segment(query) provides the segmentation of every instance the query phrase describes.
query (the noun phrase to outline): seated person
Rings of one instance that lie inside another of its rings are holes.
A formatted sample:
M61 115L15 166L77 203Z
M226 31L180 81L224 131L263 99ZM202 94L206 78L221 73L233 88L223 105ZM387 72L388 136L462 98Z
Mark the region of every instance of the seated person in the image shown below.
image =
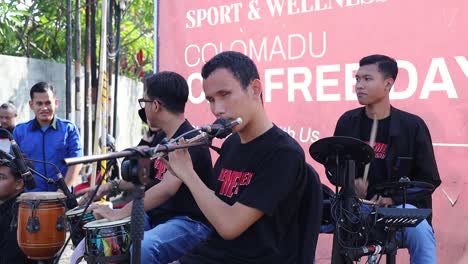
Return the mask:
M403 200L399 197L385 197L376 192L375 187L381 183L398 181L401 176L407 176L410 180L429 183L436 187L441 183L434 155L430 133L424 121L418 116L405 112L394 107L390 104L389 95L397 76L398 71L397 62L393 59L384 55L373 55L362 58L359 63L360 67L356 74L356 84L355 89L359 103L364 106L344 113L339 119L336 125L334 136L343 136L352 137L372 144L375 152L375 157L371 162L367 174L366 180L364 167L358 168L355 181L355 190L358 198L367 199L379 206L387 207L392 206L402 207ZM425 220L415 227L404 229L404 243L410 254L410 260L412 264L425 263L423 264L437 263L436 250L436 244L433 230L429 222ZM406 208L432 208L432 202L431 193L425 197L407 200ZM406 172L401 172L405 168L399 167L399 157L410 157ZM376 127L375 139L371 137L372 126ZM401 235L397 235L397 239L402 240Z
M173 172L171 176L182 180L189 190L203 213L216 230L205 242L201 243L175 263L228 263L283 264L312 263L319 224L302 224L302 213L314 211L307 207L301 207L308 188L320 189L318 179L316 187L313 183L308 185L310 179L304 153L299 144L270 120L263 106L262 95L263 89L256 65L250 58L239 52L227 51L215 56L203 66L202 72L204 92L214 116L230 120L241 118L243 122L233 128L233 134L223 142L219 158L215 165L215 189L212 191L203 180L203 176L192 168L190 155L183 148L170 153L168 163ZM309 226L315 226L310 233L306 231Z
M189 191L182 181L174 177L168 177L169 172L163 162L157 158L151 166L155 184L145 192L144 203L144 208L149 216L149 230L145 231L141 252L141 263L167 263L179 258L194 246L205 239L211 231L210 226L198 207ZM169 139L174 138L194 129L194 128L185 117L185 105L188 99L188 86L186 80L180 75L174 72L160 72L146 78L144 82L144 97L139 99L140 107L145 110L148 124L150 128L157 128L161 130L152 138L146 138L146 144L155 144L163 139L162 135ZM208 147L204 146L188 148L193 161L190 166L200 174L206 184L212 177L212 166L211 157ZM113 210L106 206L93 205L91 208L96 218L104 218L114 221L130 216L132 209L131 201L121 209ZM104 195L111 190L129 190L133 189L133 183L122 180L118 180L106 184L98 196ZM191 138L200 134L193 131L185 136ZM79 192L88 195L92 188Z
M0 263L10 264L11 263L19 264L26 263L34 263L34 261L28 259L18 246L17 229L12 225L12 219L16 218L17 214L16 198L24 191L24 182L18 169L13 160L9 159L9 157L0 152L0 235L0 253L1 251Z

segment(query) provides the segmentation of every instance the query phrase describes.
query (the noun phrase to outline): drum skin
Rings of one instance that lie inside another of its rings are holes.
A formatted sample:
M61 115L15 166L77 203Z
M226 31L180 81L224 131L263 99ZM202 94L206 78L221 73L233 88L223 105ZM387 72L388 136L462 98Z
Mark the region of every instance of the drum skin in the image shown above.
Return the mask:
M67 219L68 225L68 229L70 232L71 239L74 246L76 247L79 243L85 236L85 230L83 229L84 225L88 223L96 220L96 219L91 211L84 213L84 206L79 206L69 210L65 214ZM100 201L92 204L106 205L112 209L113 207L112 203L107 201Z
M97 220L86 224L84 227L86 234L86 254L89 256L99 257L124 256L129 256L131 238L130 235L130 217L115 221L109 221L105 219Z

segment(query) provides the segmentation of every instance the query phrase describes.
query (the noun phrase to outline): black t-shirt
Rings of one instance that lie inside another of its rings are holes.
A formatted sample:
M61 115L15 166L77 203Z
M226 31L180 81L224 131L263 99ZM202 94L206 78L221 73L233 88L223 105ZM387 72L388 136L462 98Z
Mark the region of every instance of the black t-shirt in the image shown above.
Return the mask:
M387 157L387 153L389 138L389 132L390 120L391 116L386 118L378 121L378 125L374 148L375 155L373 160L371 162L369 169L368 179L369 183L369 190L366 198L371 199L375 194L372 187L380 183L387 182L388 178L385 161ZM360 139L365 142L369 144L373 120L366 116L364 112L363 113L364 117L362 119L360 131ZM358 170L358 175L356 175L356 178L363 177L364 171L364 167L360 167Z
M284 264L297 262L299 242L298 208L303 194L301 186L303 182L305 157L303 151L296 141L275 125L266 132L252 141L242 145L239 136L235 134L229 137L223 144L220 156L215 165L214 173L217 180L214 190L217 196L229 205L238 202L250 207L258 209L265 213L261 218L238 237L232 240L224 240L214 231L207 241L202 243L180 260L182 264L191 263L279 263ZM225 225L233 224L229 222Z
M17 237L17 231L15 227L10 226L13 217L17 215L17 208L15 205L16 197L7 200L4 204L0 204L0 264L7 264L16 263L20 264L25 263L29 263L26 257L19 247Z
M208 222L197 205L190 191L186 185L182 184L176 194L160 206L148 212L152 225L156 225L162 223L175 216L188 216L199 221ZM206 185L210 187L210 181L213 176L213 172L211 155L207 146L197 146L188 148L192 160L193 166L195 171ZM154 179L157 184L163 180L164 174L167 170L167 169L163 162L157 159L152 163L153 167ZM178 129L172 138L176 137L195 128L186 120ZM199 134L198 132L188 133L184 138L189 139ZM156 136L162 140L157 134Z

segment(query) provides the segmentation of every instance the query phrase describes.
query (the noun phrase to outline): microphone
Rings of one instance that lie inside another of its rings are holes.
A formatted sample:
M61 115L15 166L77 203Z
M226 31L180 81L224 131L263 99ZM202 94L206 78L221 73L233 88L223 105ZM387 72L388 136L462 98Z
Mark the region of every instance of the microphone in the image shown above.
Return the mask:
M15 158L15 162L24 181L25 187L30 190L35 188L36 187L36 183L32 174L28 167L26 166L24 158L21 151L19 147L14 139L10 139L11 145L11 147L13 151Z
M24 181L25 187L30 190L35 188L36 187L36 183L32 174L28 167L26 166L24 158L22 153L19 147L14 139L10 139L11 145L15 158L15 162Z
M50 165L53 167L57 174L57 180L53 181L55 180L46 177L40 174L39 172L35 171L34 172L41 177L45 179L48 179L48 183L56 185L64 194L66 197L66 206L68 209L72 209L79 205L78 204L78 203L75 196L71 193L65 182L62 174L58 167L54 164L55 163L39 160L29 159L25 159L32 162L36 162Z
M67 186L61 173L59 172L58 171L57 176L58 177L55 183L60 190L62 190L62 191L66 197L66 205L68 209L72 209L78 206L78 203L76 197L72 194Z
M242 119L239 117L232 121L231 121L221 118L217 119L212 125L208 125L201 127L201 131L204 132L213 137L219 138L221 139L226 137L232 133L232 128L242 123Z
M0 149L0 156L1 158L5 157L7 160L12 161L13 161L15 157L9 153L5 152L4 150Z
M226 137L232 133L232 128L237 125L242 123L242 118L237 118L231 122L225 119L218 119L211 125L204 126L189 132L198 131L202 131L203 133L190 139L184 144L180 145L171 141L164 143L162 142L155 147L145 148L139 147L126 149L122 151L95 155L83 157L65 158L63 162L67 165L71 165L83 163L88 163L103 160L121 158L136 156L138 155L142 157L149 157L153 159L160 156L155 155L160 152L164 152L166 153L175 150L175 149L191 147L203 145L208 145L209 141L214 137L222 139ZM187 132L178 137L173 141L176 141L187 133Z
M11 148L15 157L14 161L24 181L25 187L28 189L34 189L36 185L34 178L31 172L27 166L26 166L24 158L22 153L18 145L11 134L8 130L2 128L1 130L7 132L9 140L10 140Z

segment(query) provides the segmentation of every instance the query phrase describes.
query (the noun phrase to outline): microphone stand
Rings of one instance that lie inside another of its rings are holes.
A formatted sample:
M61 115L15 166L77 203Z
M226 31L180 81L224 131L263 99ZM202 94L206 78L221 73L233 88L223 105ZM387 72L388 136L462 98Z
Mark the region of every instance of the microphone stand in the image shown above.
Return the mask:
M178 149L199 146L207 145L209 143L205 141L200 142L177 144L172 143L164 144L160 144L159 147L154 147L150 148L140 147L131 148L121 151L102 154L70 158L65 158L63 162L67 165L83 164L95 162L97 161L113 159L131 157L138 155L142 156L147 156L151 157L156 154L160 152L169 152Z
M145 213L144 208L144 204L145 188L141 183L135 184L133 191L133 203L131 217L131 228L130 226L131 234L131 239L133 247L132 248L132 259L131 263L136 264L141 264L141 242L144 237L144 215Z
M396 233L400 231L402 236L402 241L405 241L404 235L406 234L404 232L405 228L403 227L399 230L395 228L391 227L387 229L388 233L388 250L386 254L386 263L389 264L395 264L396 262L396 256L398 247L396 239ZM407 176L404 176L399 179L399 183L403 192L403 203L402 208L404 209L406 208L407 198L407 192L408 186L411 181L410 180Z
M67 209L72 209L79 205L78 204L75 197L70 191L68 187L67 187L63 177L60 171L54 163L42 161L41 160L25 159L27 160L35 162L45 163L53 166L56 171L57 175L57 180L54 180L45 176L34 169L33 168L29 168L33 173L37 175L41 178L45 180L47 184L56 186L63 192L66 197L66 205Z

